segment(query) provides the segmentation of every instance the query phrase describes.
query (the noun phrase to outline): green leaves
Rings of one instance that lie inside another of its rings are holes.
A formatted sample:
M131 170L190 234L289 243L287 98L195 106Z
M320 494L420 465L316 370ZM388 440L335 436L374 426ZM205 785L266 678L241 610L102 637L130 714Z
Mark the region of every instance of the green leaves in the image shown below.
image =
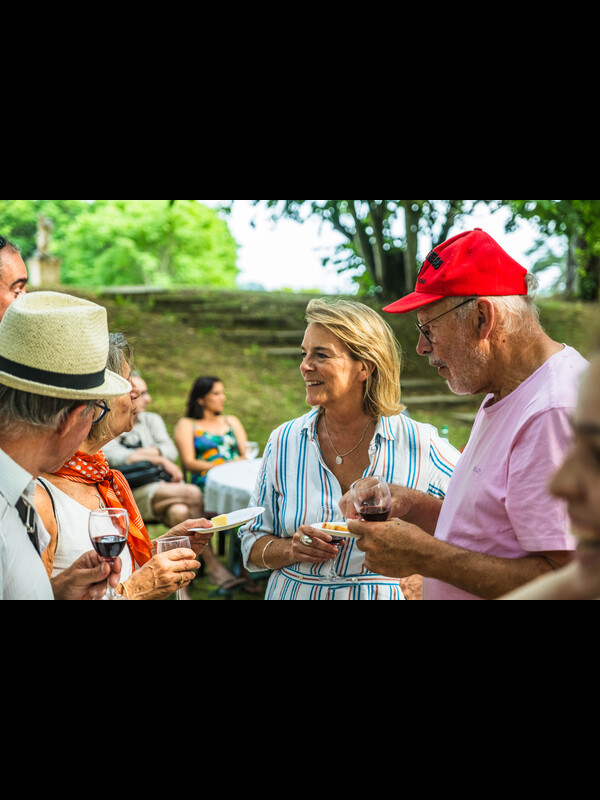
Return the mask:
M174 285L202 285L226 288L234 288L237 274L237 246L225 222L213 211L193 200L97 200L90 203L80 200L0 200L0 231L21 246L26 260L32 256L35 248L38 215L42 213L51 218L55 225L50 244L50 251L62 259L61 277L64 284L91 287L118 285L151 285L168 287Z

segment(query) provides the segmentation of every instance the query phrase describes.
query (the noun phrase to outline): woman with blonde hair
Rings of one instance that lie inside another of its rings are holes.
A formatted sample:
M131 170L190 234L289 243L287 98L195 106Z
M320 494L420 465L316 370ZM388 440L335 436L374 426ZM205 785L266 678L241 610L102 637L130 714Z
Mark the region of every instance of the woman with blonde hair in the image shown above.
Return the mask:
M404 599L399 580L366 571L363 556L351 538L338 547L332 544L332 535L310 526L322 519L323 508L332 520L339 514L339 502L354 482L364 476L382 475L388 483L401 484L443 499L459 454L429 426L414 421L402 413L400 378L400 348L388 324L376 312L363 304L344 300L312 300L307 307L307 328L302 346L301 374L306 385L309 414L278 427L271 435L251 505L265 507L265 513L240 531L245 564L250 571L272 570L266 600L321 600ZM329 579L332 558L341 581Z

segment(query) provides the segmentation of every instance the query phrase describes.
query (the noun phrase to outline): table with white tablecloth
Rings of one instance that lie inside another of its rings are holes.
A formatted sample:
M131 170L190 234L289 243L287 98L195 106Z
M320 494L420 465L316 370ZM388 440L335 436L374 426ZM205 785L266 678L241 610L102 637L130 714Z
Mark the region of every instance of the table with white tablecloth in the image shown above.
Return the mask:
M262 459L229 462L209 470L204 491L204 505L208 511L226 514L248 507L262 464Z

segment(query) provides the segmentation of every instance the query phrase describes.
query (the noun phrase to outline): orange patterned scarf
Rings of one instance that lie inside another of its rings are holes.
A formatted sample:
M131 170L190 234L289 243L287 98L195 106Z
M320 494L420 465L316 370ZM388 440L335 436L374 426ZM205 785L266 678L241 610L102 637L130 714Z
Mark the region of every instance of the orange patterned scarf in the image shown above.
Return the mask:
M129 515L129 528L128 547L133 558L139 566L143 566L151 557L151 542L144 523L131 492L129 485L121 472L111 469L102 451L98 451L94 456L79 451L59 470L53 474L78 483L95 484L106 506L110 508L117 507L122 507L126 509Z

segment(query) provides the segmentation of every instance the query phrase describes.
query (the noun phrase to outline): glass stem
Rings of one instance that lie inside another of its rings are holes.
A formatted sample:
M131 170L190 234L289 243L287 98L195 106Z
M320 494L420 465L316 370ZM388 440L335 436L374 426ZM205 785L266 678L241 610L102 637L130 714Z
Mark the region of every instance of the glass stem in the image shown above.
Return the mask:
M105 562L108 563L111 569L111 572L108 577L107 582L107 587L105 597L112 598L117 596L114 590L110 584L110 579L112 572L113 562Z

